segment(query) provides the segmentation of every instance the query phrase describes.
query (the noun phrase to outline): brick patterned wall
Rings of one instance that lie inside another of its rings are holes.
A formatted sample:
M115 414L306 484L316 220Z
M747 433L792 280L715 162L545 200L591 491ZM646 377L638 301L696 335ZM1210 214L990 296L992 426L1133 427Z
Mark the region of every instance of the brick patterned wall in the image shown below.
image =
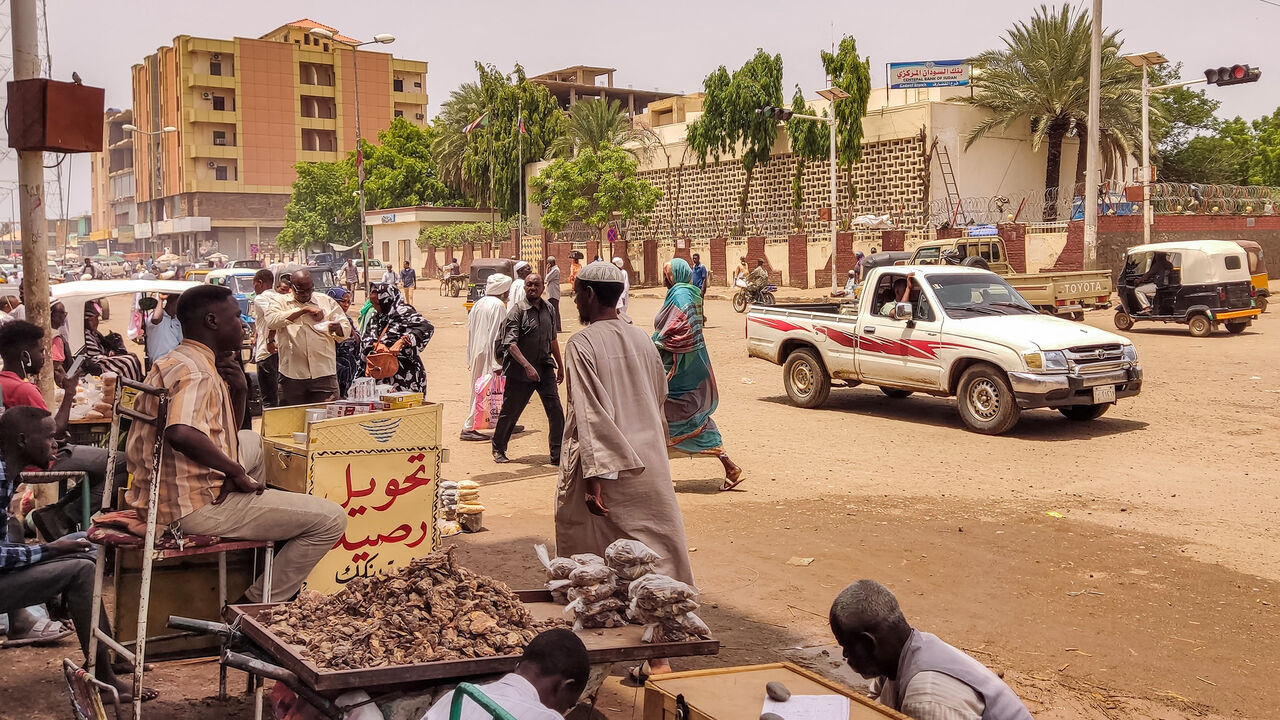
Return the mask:
M809 287L808 278L808 236L801 234L792 234L787 237L788 253L788 285L799 288L805 288Z
M1228 240L1252 240L1262 245L1265 257L1280 258L1280 216L1155 215L1152 229L1152 242L1167 242L1213 239ZM1142 244L1142 229L1140 216L1099 216L1097 266L1118 273L1124 252L1127 248ZM1068 242L1063 257L1070 251L1074 251L1074 264L1070 267L1059 267L1065 264L1061 256L1053 269L1081 269L1083 253L1083 221L1073 221L1068 224ZM1269 262L1268 272L1271 279L1280 278L1280 263Z
M739 160L727 160L700 168L693 163L679 169L682 185L679 228L669 228L672 199L664 197L655 209L649 227L631 230L643 236L664 239L679 236L702 238L721 236L735 229L738 212L738 196L746 176ZM855 214L913 214L922 212L923 186L920 179L924 166L923 142L917 137L863 144L862 160L852 169L858 198L853 204ZM794 221L791 206L791 183L797 160L790 153L773 156L769 162L755 168L749 193L747 232L781 238L792 232ZM803 178L805 197L802 213L807 224L818 223L818 209L829 203L829 174L827 161L806 162ZM665 187L665 170L648 170L638 174L658 187ZM848 208L847 173L839 171L838 196L842 208Z
M1016 272L1023 273L1027 272L1026 263L1026 225L1022 223L1002 223L997 225L998 233L1005 243L1009 263Z
M881 244L879 248L882 252L903 251L905 247L906 235L906 230L886 230L881 232Z
M728 286L732 280L727 253L728 238L719 237L710 239L709 243L708 262L711 273L711 285Z
M854 243L857 234L848 232L837 233L836 263L837 277L841 279L838 284L842 285L848 273L854 266L856 262ZM815 273L815 282L818 287L829 287L831 283L831 262L829 258L827 263ZM880 237L880 242L883 243L883 233L878 233Z

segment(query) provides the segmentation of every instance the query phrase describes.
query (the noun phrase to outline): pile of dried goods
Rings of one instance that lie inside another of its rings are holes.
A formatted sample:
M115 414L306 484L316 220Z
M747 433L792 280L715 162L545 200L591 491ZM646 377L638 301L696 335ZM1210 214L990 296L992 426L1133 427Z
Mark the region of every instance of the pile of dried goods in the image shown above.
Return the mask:
M631 619L646 625L641 641L654 643L679 642L710 638L710 630L693 611L699 607L697 591L687 584L659 574L648 574L632 582L629 587L629 615Z
M266 621L271 631L289 643L304 647L304 655L319 667L329 669L354 669L517 654L541 631L564 624L557 622L537 622L505 584L455 565L452 547L417 560L393 574L353 579L342 592L329 596L304 593L294 602L273 607Z

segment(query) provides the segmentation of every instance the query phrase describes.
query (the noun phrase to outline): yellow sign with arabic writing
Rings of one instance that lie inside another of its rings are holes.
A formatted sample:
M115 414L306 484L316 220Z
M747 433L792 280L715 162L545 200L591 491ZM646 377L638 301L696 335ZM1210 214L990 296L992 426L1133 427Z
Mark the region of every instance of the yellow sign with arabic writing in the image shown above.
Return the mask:
M309 493L339 503L347 513L348 523L345 533L335 546L316 566L306 580L305 588L327 594L338 591L353 578L393 571L408 564L413 559L427 555L439 546L439 535L435 520L437 513L437 485L440 457L439 448L366 449L353 451L313 451Z

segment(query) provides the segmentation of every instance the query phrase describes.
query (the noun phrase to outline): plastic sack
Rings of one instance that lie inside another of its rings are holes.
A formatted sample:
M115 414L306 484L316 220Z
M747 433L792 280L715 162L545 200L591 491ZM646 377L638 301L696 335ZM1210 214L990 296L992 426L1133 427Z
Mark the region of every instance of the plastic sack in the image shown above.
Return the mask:
M656 566L652 564L644 563L629 565L615 568L616 573L622 586L622 589L625 593L627 589L627 584L642 577L653 573Z
M660 555L638 540L628 539L618 539L609 545L605 552L606 563L611 567L616 568L639 564L653 564L662 559Z
M594 564L590 565L580 565L568 575L574 586L586 586L600 584L616 585L616 574L614 570L603 564Z
M580 565L585 565L604 564L604 559L597 555L590 553L583 553L569 556L576 563Z
M496 428L502 405L506 381L505 377L499 375L485 374L477 380L474 389L474 426L476 430Z
M642 610L649 611L659 610L687 601L696 601L698 596L697 591L687 584L664 575L650 574L633 581L628 588L628 594L633 604Z
M534 546L535 552L540 562L547 571L549 580L567 580L571 572L580 566L571 559L561 557L551 558L545 545L539 544Z
M568 588L566 595L569 602L571 603L578 600L584 600L589 603L600 602L614 595L617 587L612 583L602 583L598 584L585 586L572 586Z

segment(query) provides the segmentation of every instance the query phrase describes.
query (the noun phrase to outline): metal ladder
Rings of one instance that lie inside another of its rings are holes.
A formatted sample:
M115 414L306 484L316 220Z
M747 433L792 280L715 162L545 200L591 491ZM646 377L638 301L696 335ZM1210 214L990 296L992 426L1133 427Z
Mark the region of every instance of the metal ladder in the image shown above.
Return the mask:
M961 200L956 181L953 167L946 146L940 143L936 136L933 143L941 171L948 202L948 206L951 211L950 225L954 226L957 220L960 209Z

